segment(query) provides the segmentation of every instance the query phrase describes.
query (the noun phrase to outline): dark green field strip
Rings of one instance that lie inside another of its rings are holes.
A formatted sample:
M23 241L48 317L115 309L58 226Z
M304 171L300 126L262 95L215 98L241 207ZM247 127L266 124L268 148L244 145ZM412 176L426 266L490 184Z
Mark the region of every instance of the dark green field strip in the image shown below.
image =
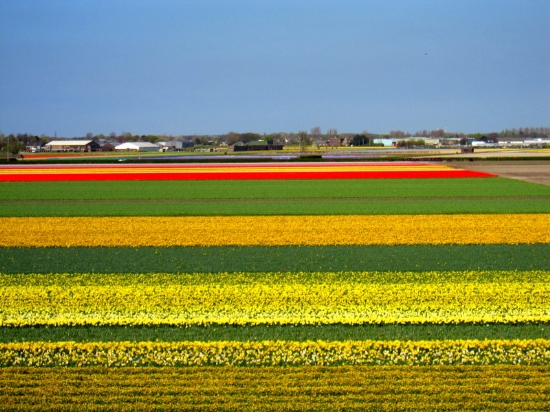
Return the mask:
M101 367L69 368L12 368L0 369L0 400L3 410L71 411L76 410L121 410L258 411L409 411L413 410L432 411L436 410L463 411L537 411L548 410L550 383L548 379L549 367L499 365L478 367L471 366L377 367L267 367L263 368L211 367L176 368L172 367L108 368Z
M229 201L225 200L209 201L163 200L151 201L57 201L53 202L35 201L25 201L0 203L0 217L91 216L184 216L279 215L338 215L361 214L417 214L522 213L550 213L550 197L517 199L504 198L477 200L458 198L441 200L437 198L417 200L402 199L398 200L379 200L367 199L345 200L330 200L308 199L302 201L265 199L267 200L258 200Z
M397 179L319 180L249 181L152 181L56 182L0 183L0 200L92 200L113 199L122 200L155 199L243 199L314 198L426 198L441 197L445 198L464 197L525 197L550 196L550 186L497 177L497 178L443 179Z
M403 246L292 246L270 247L255 246L245 247L143 247L137 248L117 247L29 248L0 248L0 273L88 273L92 272L107 273L123 272L130 273L226 272L329 271L363 271L500 270L550 270L550 245L542 244L520 245L425 245Z
M329 325L315 326L309 325L287 326L226 326L204 327L199 326L185 327L159 326L141 327L89 326L45 327L24 327L20 328L0 327L0 343L12 342L57 341L91 342L160 341L168 342L189 341L260 341L265 340L306 341L325 340L323 341L366 340L391 341L397 340L414 341L424 340L493 339L550 339L550 324L466 324L444 325L423 324L417 325L364 325L360 326L338 325Z

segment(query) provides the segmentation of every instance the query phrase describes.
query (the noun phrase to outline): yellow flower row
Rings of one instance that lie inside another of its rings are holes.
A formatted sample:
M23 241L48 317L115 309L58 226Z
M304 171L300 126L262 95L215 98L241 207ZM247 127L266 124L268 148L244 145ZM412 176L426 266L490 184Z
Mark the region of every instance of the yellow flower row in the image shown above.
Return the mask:
M550 270L482 270L448 271L443 270L418 272L406 271L385 271L289 272L285 271L271 272L262 272L162 273L45 273L0 274L0 287L21 287L34 286L38 287L57 286L64 288L76 286L104 286L113 287L138 285L143 286L169 286L226 285L291 285L341 284L345 283L382 285L393 284L437 284L460 283L478 284L495 283L501 284L514 283L550 283Z
M417 215L279 216L170 217L114 217L0 218L1 234L0 247L99 246L211 246L234 245L367 245L458 244L517 244L550 243L550 214L503 214L497 215L470 214L466 215Z
M489 366L427 366L419 367L385 366L300 367L296 368L280 367L247 368L237 367L204 367L182 368L163 367L119 368L94 367L78 368L0 368L0 401L4 409L15 410L122 410L204 410L208 411L231 410L248 411L252 410L297 411L326 410L388 411L401 410L440 410L444 404L446 410L546 410L548 403L550 366L493 365Z
M0 275L0 326L67 325L242 325L273 324L282 325L327 324L417 324L550 322L550 273L538 272L503 272L500 280L496 272L485 272L486 281L481 277L475 278L475 273L461 272L440 273L410 274L395 272L383 274L371 273L343 273L227 274L159 274L145 275L121 274L101 275L97 274L77 275L64 274L36 275ZM393 274L395 283L388 282Z
M314 341L302 342L280 341L240 342L102 342L86 343L60 342L0 343L0 367L29 366L35 367L84 366L107 366L112 367L135 366L316 366L361 365L486 365L500 364L550 365L550 340L536 339L532 340L493 340L397 341L393 342L375 341Z

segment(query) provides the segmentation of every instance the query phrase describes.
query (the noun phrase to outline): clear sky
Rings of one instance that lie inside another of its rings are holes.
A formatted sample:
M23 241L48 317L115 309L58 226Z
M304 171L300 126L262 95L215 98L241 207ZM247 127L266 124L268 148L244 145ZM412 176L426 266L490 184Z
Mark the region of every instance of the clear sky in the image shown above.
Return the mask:
M295 132L320 126L323 131L387 133L392 130L411 131L445 128L450 132L498 132L507 128L550 126L550 0L30 0L0 0L0 131L4 133L32 133L73 137L91 133L130 132L134 134L223 134L229 132Z

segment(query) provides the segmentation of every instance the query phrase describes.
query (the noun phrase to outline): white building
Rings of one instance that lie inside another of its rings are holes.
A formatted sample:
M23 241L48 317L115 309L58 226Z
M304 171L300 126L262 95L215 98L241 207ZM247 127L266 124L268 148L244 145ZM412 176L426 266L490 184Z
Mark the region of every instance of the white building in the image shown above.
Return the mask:
M116 151L127 151L144 152L159 151L159 146L155 144L147 142L127 142L114 147Z
M396 139L387 139L383 138L385 139L374 139L373 142L375 144L383 144L384 147L393 147L396 145L397 141Z
M182 141L174 140L170 140L172 141L162 142L158 142L157 144L162 148L165 150L180 150L184 147Z

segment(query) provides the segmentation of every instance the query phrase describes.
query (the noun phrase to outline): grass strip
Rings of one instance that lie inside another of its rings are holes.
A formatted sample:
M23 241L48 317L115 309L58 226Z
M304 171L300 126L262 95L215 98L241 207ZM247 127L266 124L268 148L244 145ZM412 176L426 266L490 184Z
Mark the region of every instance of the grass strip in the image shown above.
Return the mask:
M115 181L93 182L48 182L0 183L0 200L87 200L114 199L123 200L152 199L243 199L312 198L400 198L443 197L447 198L474 197L504 197L512 195L521 197L542 196L550 196L550 186L497 177L489 179L470 178L442 179L394 179L305 181L301 180L275 181L135 181L119 182Z
M263 247L259 246L233 247L224 246L216 247L104 247L40 248L20 247L0 248L0 273L88 273L92 272L107 273L121 272L132 273L234 272L321 271L408 271L459 270L550 270L550 246L544 244L520 245L448 245L374 246L295 246Z
M134 201L12 201L0 204L0 217L48 217L107 216L235 216L306 215L343 215L366 214L376 215L391 214L473 214L550 213L550 197L530 197L520 199L508 198L486 198L478 200L459 198L450 198L442 200L438 198L387 200L359 199L351 200L331 200L307 199L298 201L282 199L221 200L199 201L194 200Z
M238 326L223 325L214 327L194 326L188 327L154 326L125 327L119 326L86 326L26 327L17 328L0 327L0 342L36 342L43 341L50 342L63 341L86 342L127 342L154 341L171 342L194 341L210 342L221 341L263 341L267 340L304 341L322 340L326 341L365 340L388 341L454 340L463 339L471 340L518 339L550 339L550 324L545 323L531 324L461 324L445 325L425 324L409 325L405 324L367 325L354 326L346 325L305 325L283 326L276 325Z
M478 410L496 411L505 410L545 410L549 402L550 381L546 378L550 372L550 366L531 367L512 365L481 366L369 367L307 367L297 368L275 367L256 368L212 367L180 368L107 368L99 367L77 368L18 368L0 369L0 401L5 410L71 411L76 410L133 410L274 411L344 410L349 411L370 411L447 410L473 411Z

